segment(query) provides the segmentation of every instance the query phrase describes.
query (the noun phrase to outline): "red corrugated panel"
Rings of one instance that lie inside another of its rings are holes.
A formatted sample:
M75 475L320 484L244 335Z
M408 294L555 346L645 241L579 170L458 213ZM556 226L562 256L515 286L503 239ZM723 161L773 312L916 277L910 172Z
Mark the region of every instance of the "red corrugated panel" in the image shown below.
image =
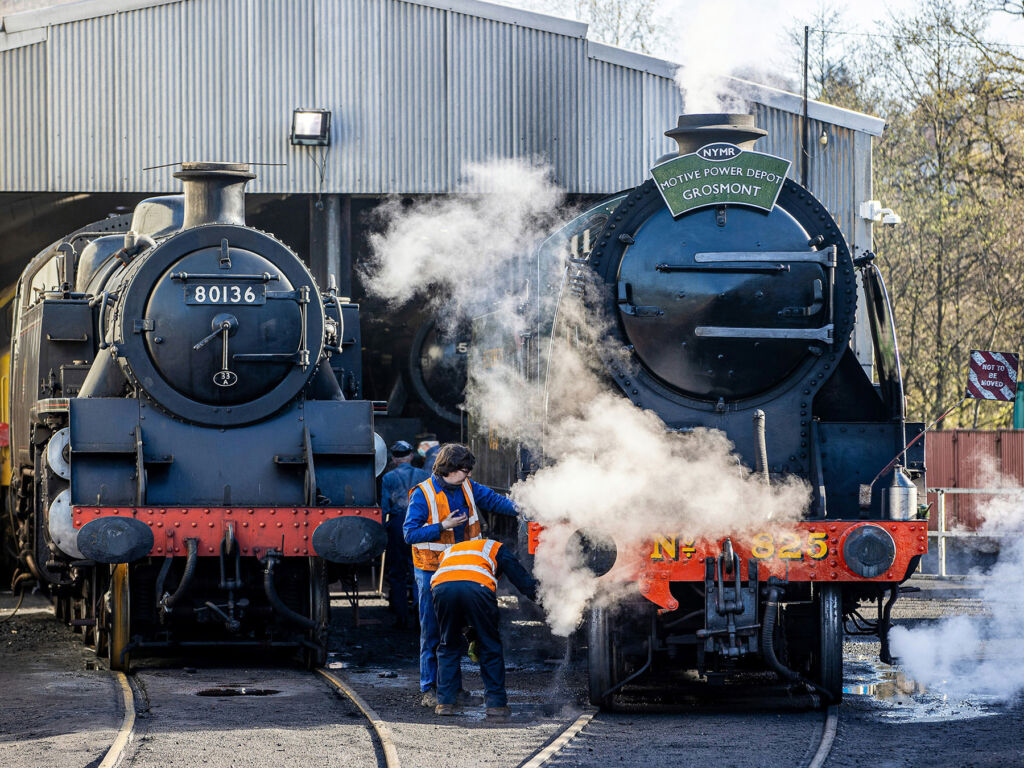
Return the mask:
M1024 487L1024 430L1000 430L1002 469L1004 485L1012 483Z
M967 488L982 488L1003 485L1024 485L1024 430L945 430L928 434L926 446L927 478L929 487ZM980 512L990 497L978 495L951 495L946 495L946 518L948 527L959 525L975 531L981 522ZM934 531L937 527L937 509L933 506L928 526ZM927 501L936 502L935 494L930 494Z
M955 433L947 430L929 432L926 438L926 454L927 482L929 487L954 487L956 482L956 465L954 455L954 441ZM926 502L932 504L929 520L929 528L937 531L937 494L929 494ZM947 511L952 510L954 497L946 496Z
M997 484L1000 470L999 461L999 445L997 432L977 430L958 430L955 443L955 452L957 464L957 488L985 488ZM955 525L960 525L972 530L976 529L980 523L978 509L987 501L987 497L968 495L958 496L954 514L950 515L947 510L947 525L951 528Z

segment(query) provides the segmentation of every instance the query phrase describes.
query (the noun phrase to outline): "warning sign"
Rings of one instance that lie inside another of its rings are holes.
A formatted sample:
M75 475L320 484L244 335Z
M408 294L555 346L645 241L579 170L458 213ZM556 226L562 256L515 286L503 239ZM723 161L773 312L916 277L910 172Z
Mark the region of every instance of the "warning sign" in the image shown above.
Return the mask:
M973 350L970 355L969 373L966 391L966 397L1000 401L1014 401L1017 387L1017 374L1019 359L1018 354L987 351Z

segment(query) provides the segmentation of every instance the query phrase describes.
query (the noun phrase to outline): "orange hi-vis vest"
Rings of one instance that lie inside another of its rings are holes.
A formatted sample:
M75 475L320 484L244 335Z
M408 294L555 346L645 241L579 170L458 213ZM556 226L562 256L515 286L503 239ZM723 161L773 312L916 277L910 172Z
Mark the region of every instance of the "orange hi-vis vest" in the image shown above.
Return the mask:
M456 544L454 530L441 530L440 541L411 544L414 567L433 572L438 569L441 557L447 549ZM431 477L416 486L423 492L429 509L428 524L439 524L451 514L447 498L443 490L435 490ZM481 539L481 529L478 512L469 478L462 483L462 490L467 502L469 510L465 533L466 540ZM410 493L410 498L415 491L415 487Z
M496 555L502 544L492 539L479 539L457 543L449 548L441 557L440 566L431 580L431 588L443 583L455 581L468 581L478 583L496 592L497 580Z

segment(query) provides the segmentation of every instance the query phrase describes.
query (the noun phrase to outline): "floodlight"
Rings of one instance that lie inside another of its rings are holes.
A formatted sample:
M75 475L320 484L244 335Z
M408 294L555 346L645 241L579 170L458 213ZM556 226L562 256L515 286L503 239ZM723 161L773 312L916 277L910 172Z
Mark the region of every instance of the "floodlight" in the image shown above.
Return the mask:
M331 111L323 109L303 109L299 108L294 110L290 137L291 145L322 146L330 146L330 125Z

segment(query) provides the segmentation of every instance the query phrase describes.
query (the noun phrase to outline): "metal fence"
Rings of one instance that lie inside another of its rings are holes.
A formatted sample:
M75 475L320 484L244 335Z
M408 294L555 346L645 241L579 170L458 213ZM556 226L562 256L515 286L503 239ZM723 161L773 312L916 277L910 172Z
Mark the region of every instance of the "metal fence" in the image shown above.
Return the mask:
M947 539L997 539L1024 535L1024 531L1001 530L996 532L982 532L976 529L970 530L958 527L953 530L947 528L946 495L991 496L1017 496L1024 502L1024 488L965 488L937 487L928 489L928 494L934 494L936 499L936 530L928 530L928 536L937 540L938 575L941 579L947 577Z

